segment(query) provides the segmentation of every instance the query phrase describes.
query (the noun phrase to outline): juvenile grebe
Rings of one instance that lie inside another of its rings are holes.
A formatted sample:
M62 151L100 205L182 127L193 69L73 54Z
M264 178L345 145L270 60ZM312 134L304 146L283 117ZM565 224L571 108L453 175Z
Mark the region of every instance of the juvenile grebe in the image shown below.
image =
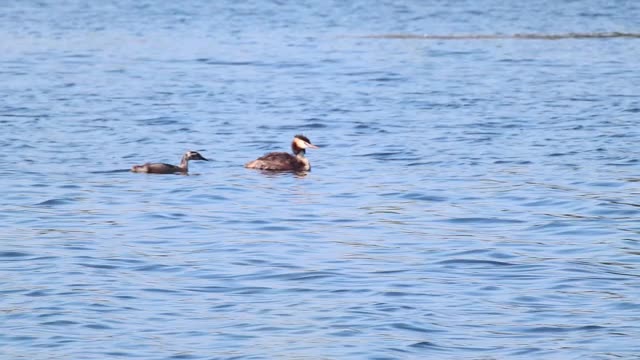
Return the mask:
M310 171L310 165L309 161L305 156L305 149L310 148L318 148L317 146L313 145L307 137L302 135L295 135L291 145L292 151L294 155L284 152L275 152L269 153L257 159L245 164L245 168L275 171Z
M177 173L188 174L188 164L189 160L201 160L208 161L208 159L204 158L201 154L196 151L187 151L183 156L179 166L163 163L146 163L142 165L134 165L131 169L132 172L141 173L145 173L168 174Z

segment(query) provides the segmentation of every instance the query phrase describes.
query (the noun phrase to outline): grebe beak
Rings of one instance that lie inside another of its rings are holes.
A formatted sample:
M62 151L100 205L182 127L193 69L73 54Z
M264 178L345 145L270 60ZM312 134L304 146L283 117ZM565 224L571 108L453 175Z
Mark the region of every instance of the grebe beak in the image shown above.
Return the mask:
M302 149L310 148L317 149L318 147L300 138L296 137L293 143L297 148Z
M199 160L210 161L204 157L199 153L197 153L190 159L195 160Z

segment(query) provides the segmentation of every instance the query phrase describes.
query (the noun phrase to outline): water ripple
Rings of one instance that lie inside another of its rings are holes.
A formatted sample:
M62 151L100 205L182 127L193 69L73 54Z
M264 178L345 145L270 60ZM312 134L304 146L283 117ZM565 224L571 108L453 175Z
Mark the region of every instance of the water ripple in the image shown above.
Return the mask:
M463 2L381 1L372 6L364 2L131 2L33 2L9 2L0 13L0 126L0 183L6 191L0 202L0 342L5 359L407 359L638 358L638 289L640 250L638 150L638 95L637 6L633 1L608 5L592 0L562 4L521 2L511 7L491 0ZM305 152L313 170L305 174L252 172L242 164L270 151L289 151L293 135L302 132L321 148ZM129 166L148 160L176 163L188 148L203 151L212 161L190 164L191 176L135 176Z
M437 40L491 40L510 39L533 40L552 40L575 39L598 39L621 38L635 39L640 38L640 33L626 32L595 32L593 33L575 33L553 34L520 33L516 34L473 34L451 35L432 35L426 34L422 35L416 34L391 34L363 35L358 37L364 38L383 39L414 39Z

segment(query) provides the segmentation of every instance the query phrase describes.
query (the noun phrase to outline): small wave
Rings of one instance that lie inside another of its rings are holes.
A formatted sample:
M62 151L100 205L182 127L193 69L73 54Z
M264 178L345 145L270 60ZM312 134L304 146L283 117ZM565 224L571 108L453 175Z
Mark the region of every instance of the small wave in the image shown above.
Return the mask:
M28 253L16 251L3 251L1 252L0 253L0 258L7 258L22 257L26 257L31 255Z
M272 225L270 226L266 226L258 228L258 230L265 231L274 231L278 232L285 231L289 231L296 230L292 227L286 226L280 226Z
M267 279L278 279L288 281L308 281L315 280L340 276L340 274L338 273L322 271L309 271L307 272L293 272L277 274L256 274L257 276L252 275L253 278L266 280Z
M418 200L432 202L442 202L447 200L447 198L439 196L430 195L419 193L407 193L409 194L405 194L401 197L408 199L414 200Z
M442 347L432 342L426 341L421 341L423 342L418 342L411 345L409 346L413 348L433 349L442 349Z
M62 205L67 204L72 202L71 200L67 199L50 199L36 204L36 206L51 206Z
M232 290L234 294L246 295L255 294L260 294L272 290L272 289L268 287L264 287L255 286L251 287L243 287Z
M78 264L78 265L91 268L100 269L116 269L120 267L113 265L97 264L79 263Z
M137 122L141 125L146 126L162 126L173 125L178 124L178 120L164 116L160 116L160 117L151 118L138 120Z
M170 356L169 359L183 360L196 359L200 357L195 355L189 354L175 354L177 355Z
M227 61L214 59L204 58L199 58L194 61L198 62L203 63L210 65L225 66L242 66L259 65L255 62L249 61Z
M310 129L318 129L327 128L328 126L324 124L317 122L311 122L309 123L304 125L305 128Z
M79 324L77 322L66 320L58 320L56 321L52 321L41 323L41 325L48 326L66 326Z
M390 325L392 326L390 327L396 328L394 329L404 330L422 333L444 332L444 330L430 329L422 327L412 325L404 323L395 323Z
M191 288L187 288L184 290L189 291L195 292L212 293L221 293L231 291L229 287L213 286L201 286L203 287Z
M210 201L221 201L230 200L226 197L221 195L207 194L198 194L191 196L188 198L195 200L199 200L200 202L204 202L205 200Z
M179 291L174 290L170 289L156 288L142 288L141 290L146 292L157 293L163 293L167 294L178 293Z
M413 39L436 40L500 40L504 39L541 40L583 39L627 38L636 39L640 39L640 33L612 32L599 32L591 33L569 32L571 33L549 34L527 33L503 34L460 34L442 35L420 34L405 34L401 33L379 34L356 36L358 38L386 39Z
M37 297L48 296L49 294L50 293L45 290L34 290L23 295L30 297Z
M481 223L492 224L512 224L523 223L526 221L514 219L496 218L474 218L470 217L468 218L452 218L444 221L452 223L460 223L464 224L469 223L476 223L483 224Z
M541 326L522 330L525 332L534 333L561 333L577 331L590 331L603 330L607 328L601 326L595 325L588 325L584 326L575 327L565 326Z
M114 170L96 171L89 172L95 174L101 174L120 173L129 172L132 170L128 169L118 169Z
M147 272L174 272L178 271L178 268L173 266L169 266L160 264L152 264L150 265L146 265L135 268L134 271Z
M488 260L466 259L449 259L451 260L446 260L438 262L438 264L450 264L473 265L481 265L502 266L511 266L516 264L505 262Z

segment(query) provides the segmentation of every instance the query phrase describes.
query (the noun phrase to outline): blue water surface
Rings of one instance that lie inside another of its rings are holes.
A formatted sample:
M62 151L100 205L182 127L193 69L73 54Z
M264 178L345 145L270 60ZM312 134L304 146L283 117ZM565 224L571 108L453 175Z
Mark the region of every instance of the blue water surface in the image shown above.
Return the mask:
M640 3L629 1L532 1L519 4L496 1L271 1L101 2L28 0L4 4L0 17L0 185L5 192L0 198L0 359L627 359L640 357L640 117ZM305 133L320 149L307 151L313 170L306 174L268 174L242 168L244 163L270 151L286 151L296 133ZM133 174L129 167L149 161L177 163L186 150L198 150L212 161L190 163L190 176Z

